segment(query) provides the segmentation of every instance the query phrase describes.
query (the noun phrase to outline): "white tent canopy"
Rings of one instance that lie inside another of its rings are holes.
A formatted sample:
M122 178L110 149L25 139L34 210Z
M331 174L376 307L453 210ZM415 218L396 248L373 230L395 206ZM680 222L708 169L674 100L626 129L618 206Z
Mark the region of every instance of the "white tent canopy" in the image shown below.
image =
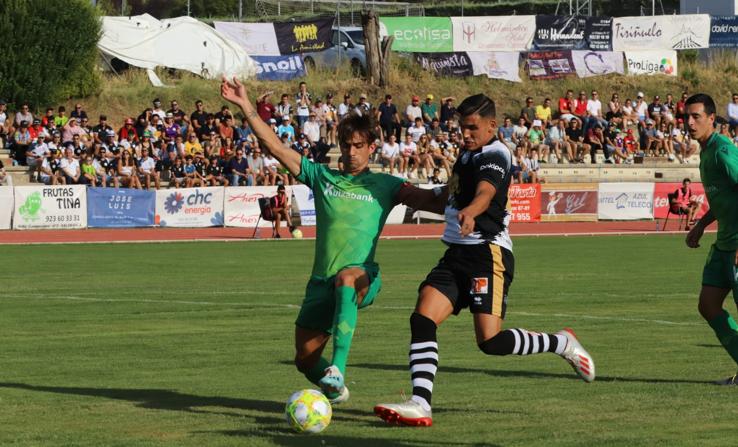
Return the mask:
M209 26L190 17L182 17L160 21L148 14L126 17L102 17L102 35L97 45L104 57L108 59L117 58L133 66L150 69L160 66L188 71L207 78L217 78L224 74L230 77L248 78L255 75L256 67L254 62L239 45Z

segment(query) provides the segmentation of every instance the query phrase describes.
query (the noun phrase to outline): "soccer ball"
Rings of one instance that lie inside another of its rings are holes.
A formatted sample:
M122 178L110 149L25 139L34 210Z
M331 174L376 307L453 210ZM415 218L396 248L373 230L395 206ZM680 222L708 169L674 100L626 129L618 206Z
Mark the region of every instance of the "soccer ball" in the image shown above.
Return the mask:
M288 400L285 409L285 416L287 421L295 431L303 433L318 433L325 429L330 423L332 415L332 408L327 398L320 392L315 390L307 389L293 393Z
M301 230L299 229L294 229L291 234L294 239L301 239L303 238L303 234Z

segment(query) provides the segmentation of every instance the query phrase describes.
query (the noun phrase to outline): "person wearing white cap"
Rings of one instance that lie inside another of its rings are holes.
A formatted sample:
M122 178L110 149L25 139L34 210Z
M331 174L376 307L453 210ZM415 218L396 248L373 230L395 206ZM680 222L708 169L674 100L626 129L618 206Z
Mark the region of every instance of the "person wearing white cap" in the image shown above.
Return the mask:
M634 110L638 118L639 124L639 128L645 127L645 123L647 118L648 110L648 105L645 101L643 92L638 92L637 98L634 106Z
M526 138L528 145L530 151L536 150L540 153L542 161L546 162L551 148L546 144L544 144L545 133L542 128L542 120L534 119L531 128L527 133Z

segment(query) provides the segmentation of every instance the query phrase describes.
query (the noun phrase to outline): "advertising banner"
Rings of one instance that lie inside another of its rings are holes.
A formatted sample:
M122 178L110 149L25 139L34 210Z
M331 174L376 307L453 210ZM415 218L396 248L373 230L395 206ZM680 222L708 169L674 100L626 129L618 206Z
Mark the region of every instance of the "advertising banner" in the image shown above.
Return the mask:
M500 79L515 82L522 82L519 73L519 66L520 52L469 52L466 53L471 61L474 75L483 75L493 79Z
M624 74L623 56L622 52L579 51L572 51L572 58L576 72L578 77L582 78L616 73Z
M512 222L537 222L541 220L541 184L515 184L510 186L508 193L509 207Z
M332 30L334 17L324 19L319 19L307 21L285 22L278 22L273 24L281 56L282 55L319 51L332 47Z
M654 218L653 211L654 183L600 183L598 191L598 219L607 220L627 220L650 219Z
M256 63L256 76L257 80L289 80L306 76L306 70L301 55L297 55L279 56L251 56Z
M682 183L656 183L654 193L654 218L665 218L669 209L669 204L668 195L675 192L679 188L681 188ZM694 182L690 184L693 200L697 202L699 206L694 218L699 219L709 209L705 195L703 184Z
M155 224L164 227L203 227L220 226L224 225L223 212L224 187L207 187L205 188L193 188L160 190L156 191Z
M246 51L249 56L280 56L280 51L273 23L249 23L225 22L215 21L214 26L216 30L237 43Z
M571 51L543 51L541 52L531 52L527 53L527 66L530 79L539 80L556 79L577 73L576 72L572 58Z
M258 202L258 198L270 198L277 194L277 186L257 186L255 187L225 187L224 202L225 225L235 227L255 227L260 216L260 210ZM259 228L271 228L271 222L260 219ZM286 193L291 196L291 189L288 185Z
M14 192L12 186L0 186L0 229L11 229L11 220L14 208L13 207Z
M632 17L618 17L613 19L613 50L618 51L643 50L662 50L671 49L678 50L687 49L708 48L710 39L710 16L706 14L689 14L683 15L644 16Z
M738 47L738 16L712 16L711 18L709 46L711 48L734 48Z
M530 49L536 28L536 20L534 15L520 16L492 16L470 17L451 17L453 33L453 51L525 51Z
M86 185L71 185L69 186L19 186L14 188L14 206L13 229L78 229L87 227L87 204Z
M466 52L454 52L452 53L415 53L415 60L421 65L424 70L431 72L438 76L473 76L474 72L471 60Z
M441 52L446 53L456 51L453 47L452 40L452 27L450 18L446 17L380 17L380 36L394 36L394 40L391 48L393 51L430 53Z
M132 189L98 188L89 188L87 192L88 205L87 209L88 227L140 227L153 226L155 221L156 193L151 191Z
M532 45L534 50L588 50L607 51L611 50L612 24L612 17L606 17L536 15L536 30Z
M541 221L548 222L597 221L598 197L598 184L577 184L579 183L567 184L545 184L542 186L541 201Z
M312 226L316 225L316 220L315 205L313 191L305 185L294 185L292 188L292 192L298 208L299 210L301 222L301 226Z
M658 50L656 51L629 51L625 52L625 57L628 74L639 75L648 75L661 74L673 76L677 76L677 55L675 50Z

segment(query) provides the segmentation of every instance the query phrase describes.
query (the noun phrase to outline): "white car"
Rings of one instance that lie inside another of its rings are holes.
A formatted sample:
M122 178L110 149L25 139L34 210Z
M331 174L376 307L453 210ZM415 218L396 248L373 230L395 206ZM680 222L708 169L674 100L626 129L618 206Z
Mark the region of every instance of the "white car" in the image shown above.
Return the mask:
M364 73L366 69L366 57L364 43L363 29L360 27L343 27L339 28L333 28L332 40L333 46L323 51L306 53L303 57L304 63L308 69L313 69L317 66L335 68L348 61L352 68L353 72L357 75Z

